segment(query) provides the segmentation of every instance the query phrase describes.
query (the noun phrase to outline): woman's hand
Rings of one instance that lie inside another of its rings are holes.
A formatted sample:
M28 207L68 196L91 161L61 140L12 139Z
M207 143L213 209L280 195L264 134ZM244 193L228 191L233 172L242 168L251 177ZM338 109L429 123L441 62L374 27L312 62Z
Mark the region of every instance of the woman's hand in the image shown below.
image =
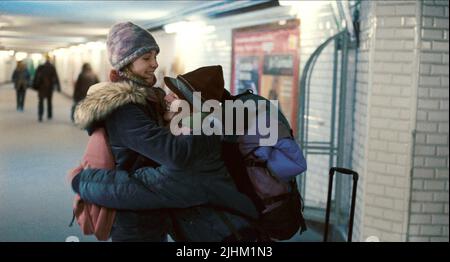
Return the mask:
M84 168L82 164L80 164L80 165L73 169L69 171L66 177L66 179L69 185L73 184L72 183L73 178L77 175L82 171L83 171Z

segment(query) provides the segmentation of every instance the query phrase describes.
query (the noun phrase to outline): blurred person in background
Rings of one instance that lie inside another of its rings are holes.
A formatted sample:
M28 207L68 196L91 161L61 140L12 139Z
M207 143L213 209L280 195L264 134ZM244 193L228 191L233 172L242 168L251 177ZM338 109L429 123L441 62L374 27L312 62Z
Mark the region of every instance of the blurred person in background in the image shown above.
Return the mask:
M89 87L99 82L97 75L93 72L91 65L88 63L84 63L82 67L82 69L78 77L74 87L73 100L73 104L71 112L71 119L73 123L74 121L74 114L75 108L81 100L82 100L86 97Z
M23 61L17 61L17 66L13 73L12 78L14 85L15 90L16 88L17 106L17 111L23 111L26 93L26 90L30 80L30 75Z
M48 120L52 119L52 95L55 88L58 92L61 92L60 82L55 68L50 62L50 58L47 54L46 58L46 62L38 67L36 71L34 80L33 84L33 88L38 91L38 96L39 100L38 105L38 121L42 123L42 117L44 112L44 108L43 104L45 98L47 101L47 118Z

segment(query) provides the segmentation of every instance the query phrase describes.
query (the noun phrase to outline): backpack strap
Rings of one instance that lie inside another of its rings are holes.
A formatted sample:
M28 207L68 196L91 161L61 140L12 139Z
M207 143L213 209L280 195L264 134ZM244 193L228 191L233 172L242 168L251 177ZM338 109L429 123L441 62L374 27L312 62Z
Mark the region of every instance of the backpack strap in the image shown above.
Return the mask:
M265 205L267 206L286 199L292 197L294 193L287 193L279 195L273 197L265 198L262 200Z
M300 198L301 207L299 211L300 213L300 230L299 234L301 234L308 229L307 228L306 222L303 215L304 207L304 202L302 196L299 194L298 194Z
M222 158L224 161L229 174L230 174L234 181L238 190L249 197L255 205L258 211L260 212L264 209L264 205L259 197L256 193L250 180L245 163L244 159L239 149L238 143L222 142Z
M308 229L307 228L306 222L303 215L304 207L304 202L302 197L300 193L297 188L296 181L294 180L289 183L291 185L292 191L292 192L268 198L263 199L263 201L265 205L269 205L277 202L286 200L290 198L299 198L300 204L300 210L298 210L299 214L300 231L299 234L301 234Z
M254 153L258 148L259 150L259 146L257 146L250 151L244 155L243 154L243 158L246 158L251 155L254 154Z
M307 230L307 227L306 222L303 215L304 209L304 202L302 197L299 191L298 192L297 183L295 179L291 181L290 184L292 188L292 192L294 195L294 196L299 198L300 204L300 210L298 210L300 217L300 230L299 234L301 235L303 232Z
M267 168L267 161L256 161L253 159L244 159L244 162L247 167L256 167Z

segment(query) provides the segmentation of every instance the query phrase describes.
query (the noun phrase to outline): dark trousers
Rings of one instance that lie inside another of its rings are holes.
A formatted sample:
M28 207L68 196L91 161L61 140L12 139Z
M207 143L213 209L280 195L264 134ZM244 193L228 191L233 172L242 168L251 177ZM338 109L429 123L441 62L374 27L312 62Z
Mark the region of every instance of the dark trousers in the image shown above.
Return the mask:
M42 118L44 111L44 107L43 102L44 104L44 99L48 100L47 101L47 118L50 119L52 118L52 95L50 95L46 97L39 97L38 108L38 115L40 122L42 119Z
M17 105L17 110L23 110L24 106L25 99L26 93L26 89L16 89Z

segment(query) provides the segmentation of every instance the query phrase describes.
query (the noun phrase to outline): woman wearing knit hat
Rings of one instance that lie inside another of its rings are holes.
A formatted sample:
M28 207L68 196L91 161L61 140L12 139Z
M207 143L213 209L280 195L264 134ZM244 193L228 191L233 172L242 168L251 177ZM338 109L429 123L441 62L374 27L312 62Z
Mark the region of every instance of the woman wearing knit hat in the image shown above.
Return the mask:
M111 235L113 241L164 241L167 233L172 233L174 240L194 241L253 240L255 235L247 218L254 219L257 215L256 208L246 196L238 192L222 162L217 162L217 147L212 155L210 149L204 145L220 145L215 136L174 136L169 129L164 127L165 93L160 88L152 87L155 82L154 71L158 66L156 58L160 48L149 32L131 22L115 24L110 31L107 42L109 58L114 70L111 75L112 82L100 83L91 87L86 98L76 107L75 118L76 124L92 133L96 128L104 127L116 162L117 172L88 169L75 176L71 182L73 189L89 202L112 208L118 208ZM197 174L198 165L210 166L209 173ZM212 204L223 207L224 210L211 207ZM151 210L139 210L144 205ZM129 176L128 172L134 172L135 176ZM153 185L151 189L141 185Z

